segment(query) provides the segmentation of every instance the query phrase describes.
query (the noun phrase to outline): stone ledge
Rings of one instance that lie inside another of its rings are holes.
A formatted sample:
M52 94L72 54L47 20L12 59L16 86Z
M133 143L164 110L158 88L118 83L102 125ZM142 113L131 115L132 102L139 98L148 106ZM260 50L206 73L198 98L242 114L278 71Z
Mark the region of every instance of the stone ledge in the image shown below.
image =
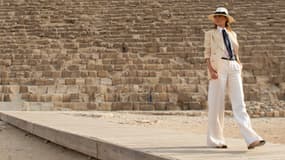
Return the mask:
M62 130L58 130L50 127L30 122L26 120L18 118L14 116L0 112L0 119L16 127L57 144L79 152L87 155L92 157L104 160L163 160L172 160L170 159L161 157L140 151L134 149L128 148L118 145L96 138L83 136L81 135L68 132Z

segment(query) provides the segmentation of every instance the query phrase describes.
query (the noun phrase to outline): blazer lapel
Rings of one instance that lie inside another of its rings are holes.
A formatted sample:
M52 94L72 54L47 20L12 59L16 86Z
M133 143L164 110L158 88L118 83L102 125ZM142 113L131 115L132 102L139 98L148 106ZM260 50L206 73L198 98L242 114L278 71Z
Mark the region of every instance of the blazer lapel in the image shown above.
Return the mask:
M223 48L221 49L225 49L225 46L223 42L223 38L221 33L217 30L214 32L214 37L217 43L218 47Z
M219 47L224 50L225 48L224 42L223 38L222 33L220 33L217 29L214 33L214 39L216 40L218 47ZM237 47L237 41L233 34L229 32L228 33L229 37L231 42L233 46L233 48Z

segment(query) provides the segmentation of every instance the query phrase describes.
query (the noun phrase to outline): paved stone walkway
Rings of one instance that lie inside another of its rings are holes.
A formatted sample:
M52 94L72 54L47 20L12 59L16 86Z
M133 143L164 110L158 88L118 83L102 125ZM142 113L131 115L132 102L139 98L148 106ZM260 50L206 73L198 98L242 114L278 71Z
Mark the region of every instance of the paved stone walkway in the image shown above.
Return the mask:
M87 117L75 116L66 112L0 112L0 119L27 131L56 143L103 160L129 160L133 159L138 160L179 160L202 159L209 159L213 160L217 159L238 160L249 159L280 160L285 159L285 145L268 143L264 146L251 150L247 150L244 140L227 138L229 149L219 149L207 148L205 145L205 135L201 135L168 129L154 128L148 128L141 126L133 126L126 124L118 124L110 121L112 117L108 118L92 117L94 118ZM98 116L105 113L98 112Z

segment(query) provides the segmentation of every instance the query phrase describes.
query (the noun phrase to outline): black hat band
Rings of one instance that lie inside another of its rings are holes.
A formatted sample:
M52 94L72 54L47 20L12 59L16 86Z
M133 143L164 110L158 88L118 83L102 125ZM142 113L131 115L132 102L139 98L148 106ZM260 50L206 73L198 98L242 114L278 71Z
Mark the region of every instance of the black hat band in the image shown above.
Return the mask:
M226 12L215 12L215 14L220 14L227 15Z

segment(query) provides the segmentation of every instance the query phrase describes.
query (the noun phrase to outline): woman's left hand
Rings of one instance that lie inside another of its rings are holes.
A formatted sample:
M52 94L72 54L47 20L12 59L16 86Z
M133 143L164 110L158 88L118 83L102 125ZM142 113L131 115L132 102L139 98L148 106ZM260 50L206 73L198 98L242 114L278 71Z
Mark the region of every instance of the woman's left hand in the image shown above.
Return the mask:
M239 65L241 70L242 70L243 66L241 62L239 61L237 61Z

